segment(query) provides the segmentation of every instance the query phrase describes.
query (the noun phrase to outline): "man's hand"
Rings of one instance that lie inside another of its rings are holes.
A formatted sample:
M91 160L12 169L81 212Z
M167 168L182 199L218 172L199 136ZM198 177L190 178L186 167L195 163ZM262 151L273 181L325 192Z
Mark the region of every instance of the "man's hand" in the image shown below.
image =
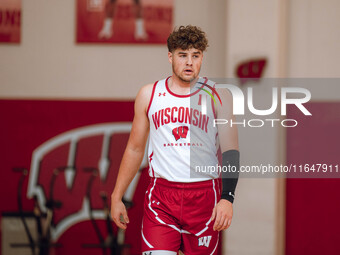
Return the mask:
M213 210L213 212L211 218L212 222L215 218L215 222L213 228L214 231L219 231L227 229L230 226L233 214L233 210L232 203L225 199L221 199L216 205Z
M111 216L113 220L118 227L122 229L126 229L129 222L129 219L127 213L126 208L124 204L121 200L113 200L112 198L111 203ZM124 221L120 220L123 219Z
M131 130L129 138L120 166L114 189L111 195L111 217L117 226L122 229L126 229L129 222L126 208L122 201L122 198L127 189L140 167L145 152L145 148L149 132L149 120L147 115L147 111L154 85L152 84L148 84L141 89L136 97L134 111L135 112Z

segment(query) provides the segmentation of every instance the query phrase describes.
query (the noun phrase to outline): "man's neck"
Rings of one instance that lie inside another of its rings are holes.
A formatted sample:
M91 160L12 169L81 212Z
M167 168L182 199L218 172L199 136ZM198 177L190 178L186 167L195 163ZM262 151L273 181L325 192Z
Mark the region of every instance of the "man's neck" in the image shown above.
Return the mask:
M197 78L190 82L187 82L180 79L177 76L173 75L172 75L168 82L168 85L172 92L176 93L177 94L184 95L190 93L190 91L192 88L196 83L198 79L199 78Z

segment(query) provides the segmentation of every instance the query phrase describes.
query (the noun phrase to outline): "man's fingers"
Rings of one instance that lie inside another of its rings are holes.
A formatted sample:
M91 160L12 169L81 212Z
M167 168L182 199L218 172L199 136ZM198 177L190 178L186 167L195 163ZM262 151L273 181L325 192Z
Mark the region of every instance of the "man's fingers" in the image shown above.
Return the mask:
M217 212L216 214L216 218L213 228L214 232L215 231L219 229L221 224L221 213Z
M211 222L212 221L215 219L216 215L216 207L214 207L211 218Z
M231 224L231 218L226 215L224 215L221 213L217 213L215 224L214 223L213 230L215 231L219 231L227 229Z
M218 226L216 230L219 231L223 230L224 225L225 221L225 216L222 215L220 219L220 221Z
M127 227L126 223L122 221L121 222L121 217L114 217L113 219L115 223L118 227L122 229L126 229Z
M219 231L228 229L230 227L231 223L231 218L226 217L226 220L225 218L224 222Z
M227 228L229 228L231 224L231 219L229 219L228 222Z
M120 228L125 230L127 227L126 223L120 222L116 223L116 225Z
M215 221L213 226L213 230L216 231L220 231L226 229L230 226L232 218L232 205L229 201L223 200L221 200L215 207L213 211L212 220L215 218Z
M111 204L111 216L114 222L118 227L122 229L126 229L127 227L127 223L129 223L129 219L128 217L126 208L122 201L113 201Z
M227 217L224 221L223 226L222 225L221 230L224 230L228 228L229 224L229 220Z
M126 211L125 209L123 213L123 218L126 223L129 223L129 219Z

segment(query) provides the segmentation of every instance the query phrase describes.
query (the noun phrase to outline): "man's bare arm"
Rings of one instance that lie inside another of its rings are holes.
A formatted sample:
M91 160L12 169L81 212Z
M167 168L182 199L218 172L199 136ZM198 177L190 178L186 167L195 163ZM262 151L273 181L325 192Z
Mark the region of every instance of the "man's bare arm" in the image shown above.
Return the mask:
M217 118L224 119L228 120L228 124L223 124L217 125L218 130L219 140L222 153L229 150L239 150L238 139L238 131L236 125L230 126L230 119L235 123L235 118L233 114L233 101L231 93L226 89L219 89L218 92L222 100L222 105L218 104L217 113Z
M230 120L235 121L233 114L232 99L232 95L226 89L222 89L217 91L222 99L222 105L218 105L217 112L217 119L224 119L228 120L228 124L221 124L217 126L219 138L220 146L222 153L232 150L239 150L238 141L238 133L237 128L234 124L231 128L230 124ZM230 226L233 214L233 210L232 203L225 199L221 199L214 209L212 215L212 220L216 219L213 228L214 230L219 231L226 229Z
M150 100L152 92L153 84L148 84L141 89L138 94L135 101L135 112L130 135L120 166L114 190L111 196L111 214L112 218L118 227L126 230L127 224L129 221L126 209L122 202L122 198L130 183L138 171L144 155L145 147L149 131L149 121L147 115L147 110ZM123 223L120 218L122 215L124 219Z

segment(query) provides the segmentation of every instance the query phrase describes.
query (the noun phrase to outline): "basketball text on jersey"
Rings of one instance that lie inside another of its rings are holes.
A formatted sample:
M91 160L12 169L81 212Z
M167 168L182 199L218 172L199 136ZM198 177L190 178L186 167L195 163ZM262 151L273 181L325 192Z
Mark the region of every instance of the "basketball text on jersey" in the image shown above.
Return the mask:
M209 247L209 246L212 236L203 236L205 237L201 237L198 239L199 243L198 241L198 246L202 246Z

